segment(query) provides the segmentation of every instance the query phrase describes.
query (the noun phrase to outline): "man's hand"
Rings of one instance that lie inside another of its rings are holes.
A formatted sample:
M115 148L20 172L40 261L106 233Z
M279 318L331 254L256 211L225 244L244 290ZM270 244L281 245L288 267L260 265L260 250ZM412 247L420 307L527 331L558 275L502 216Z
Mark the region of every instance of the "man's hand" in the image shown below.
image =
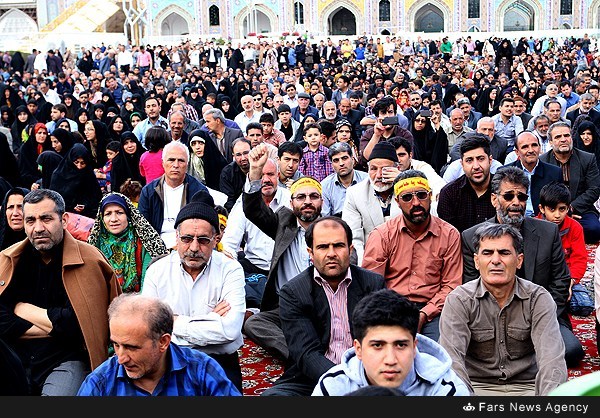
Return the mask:
M262 170L268 159L269 155L268 149L265 143L261 143L250 150L248 157L250 165L249 174L249 181L260 180L262 177Z
M418 329L419 334L427 321L427 316L424 312L420 312L419 318Z
M230 311L231 307L229 303L225 300L223 300L217 304L213 310L213 312L214 312L221 316L224 316Z

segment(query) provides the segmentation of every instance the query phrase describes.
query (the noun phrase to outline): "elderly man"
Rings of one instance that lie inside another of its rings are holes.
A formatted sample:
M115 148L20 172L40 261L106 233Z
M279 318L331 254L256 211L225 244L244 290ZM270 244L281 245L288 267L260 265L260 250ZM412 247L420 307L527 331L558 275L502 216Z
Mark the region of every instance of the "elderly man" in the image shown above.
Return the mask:
M193 201L187 204L179 211L174 226L176 230L176 246L174 251L151 264L147 270L141 294L159 298L170 306L174 314L172 341L179 345L202 351L216 360L223 368L227 376L242 394L242 374L237 351L243 344L243 336L241 330L245 312L245 282L243 268L237 261L214 249L217 245L220 228L218 215L213 205L208 203L211 199L204 201Z
M0 358L0 386L4 394L21 395L74 396L87 374L102 363L108 356L109 336L107 311L110 301L121 293L121 288L111 266L103 255L93 246L75 239L66 229L67 219L64 200L57 192L47 189L38 189L27 194L22 202L26 239L0 252L0 269L3 273L0 288L0 339L4 351ZM17 358L11 361L5 353L8 347Z
M519 276L545 288L551 293L556 305L556 313L560 326L560 333L565 343L565 360L568 367L576 367L585 354L580 341L573 333L567 307L567 302L572 284L568 267L566 263L558 226L553 223L532 217L525 216L525 211L530 181L522 169L515 167L500 167L491 180L491 201L496 210L496 216L463 231L462 236L462 249L464 264L463 282L477 279L478 275L474 260L475 249L473 239L478 227L487 222L509 224L518 229L524 239L523 264L518 270Z
M451 128L445 131L448 139L448 152L450 152L453 146L457 143L461 141L466 133L473 132L474 130L467 126L465 123L464 113L459 109L456 108L450 111L449 117Z
M559 167L562 172L562 180L569 188L572 198L570 207L574 218L581 224L584 230L585 243L594 244L600 240L600 229L599 212L596 208L595 203L600 197L600 174L594 154L574 148L570 126L563 122L558 122L551 125L548 132L553 149L540 156L539 160Z
M380 274L386 279L386 287L396 291L418 305L420 311L418 332L436 341L439 339L439 317L447 295L462 282L463 261L461 255L460 232L449 223L431 214L431 188L425 175L417 170L407 170L400 173L393 181L393 193L395 202L401 211L400 215L374 228L370 234L365 245L362 267Z
M212 108L203 113L204 121L209 132L209 135L214 142L221 153L225 158L229 162L233 161L233 154L232 143L236 139L244 136L243 130L227 127L225 124L225 118L223 113L220 109Z
M180 111L178 110L171 113L168 118L169 122L169 130L170 136L172 141L177 141L189 146L189 136L187 132L185 132L184 127L186 116Z
M474 234L474 261L479 274L477 279L461 285L448 295L440 319L440 343L452 358L452 367L475 395L547 395L550 391L566 381L568 376L565 361L565 346L563 340L555 337L560 333L556 313L556 306L550 293L543 287L519 276L519 272L524 260L523 239L519 231L509 224L486 223L479 227Z
M312 177L302 177L290 185L292 203L291 208L281 207L275 212L265 204L260 192L263 168L268 160L268 151L265 144L261 144L251 150L249 155L250 169L242 196L243 210L246 217L275 242L268 277L260 307L260 312L249 317L244 324L244 334L258 345L279 358L288 359L289 352L281 326L279 315L279 293L282 286L309 266L310 261L305 238L305 233L310 224L321 216L322 200L322 191L320 183Z
M400 214L400 208L392 203L393 197L393 191L392 182L399 172L396 151L393 145L387 141L378 143L374 146L367 163L369 177L348 188L342 212L342 219L352 228L353 238L353 245L357 253L357 264L361 266L365 244L370 233L375 227Z
M247 124L251 122L259 122L261 113L254 108L254 99L251 94L247 94L241 97L240 102L242 109L243 110L234 117L234 122L236 122L242 132L245 132Z
M160 235L168 248L173 248L175 244L175 229L174 224L178 213L183 205L190 201L192 196L197 192L202 190L208 193L208 189L198 180L187 173L189 161L189 148L180 142L172 141L164 147L162 156L163 168L165 172L162 176L145 185L142 189L138 206L140 212Z
M240 262L246 275L257 273L268 275L269 268L274 247L274 240L261 231L257 226L247 219L243 212L242 198L238 198L228 216L226 229L221 241L224 251ZM263 200L273 211L277 211L280 207L289 207L291 199L290 191L284 187L278 187L278 181L279 167L276 161L270 158L262 168L261 186L260 190Z
M109 358L87 376L76 395L81 396L242 396L226 376L218 362L203 352L186 347L182 347L172 341L173 335L174 314L169 305L157 298L131 292L120 295L111 302L108 312L111 341L115 350L115 355ZM185 376L178 373L179 364L187 364ZM136 364L144 364L144 368L130 367L130 361L134 357Z

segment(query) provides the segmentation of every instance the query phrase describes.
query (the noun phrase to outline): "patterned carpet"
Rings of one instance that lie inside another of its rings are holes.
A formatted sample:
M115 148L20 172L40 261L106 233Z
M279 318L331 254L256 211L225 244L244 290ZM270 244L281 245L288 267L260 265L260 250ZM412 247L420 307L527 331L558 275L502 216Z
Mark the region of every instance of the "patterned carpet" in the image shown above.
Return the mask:
M243 396L257 396L272 385L275 380L280 376L284 369L283 364L280 360L274 358L264 350L256 345L252 341L245 339L243 347L239 350L243 381ZM575 334L582 342L586 355L578 368L569 369L569 380L576 377L600 370L600 359L596 345L595 312L586 317L572 316L572 322ZM593 296L593 267L596 245L588 245L588 266L585 274L581 281Z

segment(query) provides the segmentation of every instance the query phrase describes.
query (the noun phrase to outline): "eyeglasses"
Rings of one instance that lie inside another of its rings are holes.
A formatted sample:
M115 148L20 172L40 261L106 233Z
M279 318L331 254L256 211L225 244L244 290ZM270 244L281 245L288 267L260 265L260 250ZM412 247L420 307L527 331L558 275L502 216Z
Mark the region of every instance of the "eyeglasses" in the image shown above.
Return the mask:
M249 151L250 153L249 149L248 151L246 151L239 153L235 153L234 156L237 157L241 157L249 155Z
M512 192L508 192L504 194L499 195L502 196L504 200L508 201L512 201L515 197L516 196L520 202L524 202L528 200L529 196L529 195L522 193L518 193L516 194Z
M415 121L415 123L424 123L422 124L426 123L426 119L416 118Z
M180 241L185 244L191 244L195 239L200 246L206 246L210 244L214 239L214 235L213 237L201 236L183 235L179 237Z
M295 196L292 197L292 199L297 200L295 201L301 202L305 201L307 197L312 201L315 201L321 199L321 195L318 193L312 193L310 194L299 194Z
M417 199L422 201L427 199L429 196L429 192L427 191L418 191L416 192L408 192L401 195L399 197L403 202L407 203L412 201L415 195Z

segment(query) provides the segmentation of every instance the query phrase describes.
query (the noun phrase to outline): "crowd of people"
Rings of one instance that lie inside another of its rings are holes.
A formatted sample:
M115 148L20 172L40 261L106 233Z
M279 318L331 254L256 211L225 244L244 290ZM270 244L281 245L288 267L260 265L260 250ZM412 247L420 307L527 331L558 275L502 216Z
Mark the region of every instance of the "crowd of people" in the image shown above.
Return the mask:
M0 95L0 272L0 394L107 396L189 395L240 396L244 392L239 352L246 337L285 363L285 372L263 396L342 396L370 387L392 388L395 395L547 395L567 380L567 370L577 366L586 354L572 327L569 307L572 286L583 278L587 261L586 245L600 242L600 55L595 38L459 39L404 39L390 35L344 39L258 41L221 45L212 40L166 45L100 45L74 53L57 51L4 54Z

